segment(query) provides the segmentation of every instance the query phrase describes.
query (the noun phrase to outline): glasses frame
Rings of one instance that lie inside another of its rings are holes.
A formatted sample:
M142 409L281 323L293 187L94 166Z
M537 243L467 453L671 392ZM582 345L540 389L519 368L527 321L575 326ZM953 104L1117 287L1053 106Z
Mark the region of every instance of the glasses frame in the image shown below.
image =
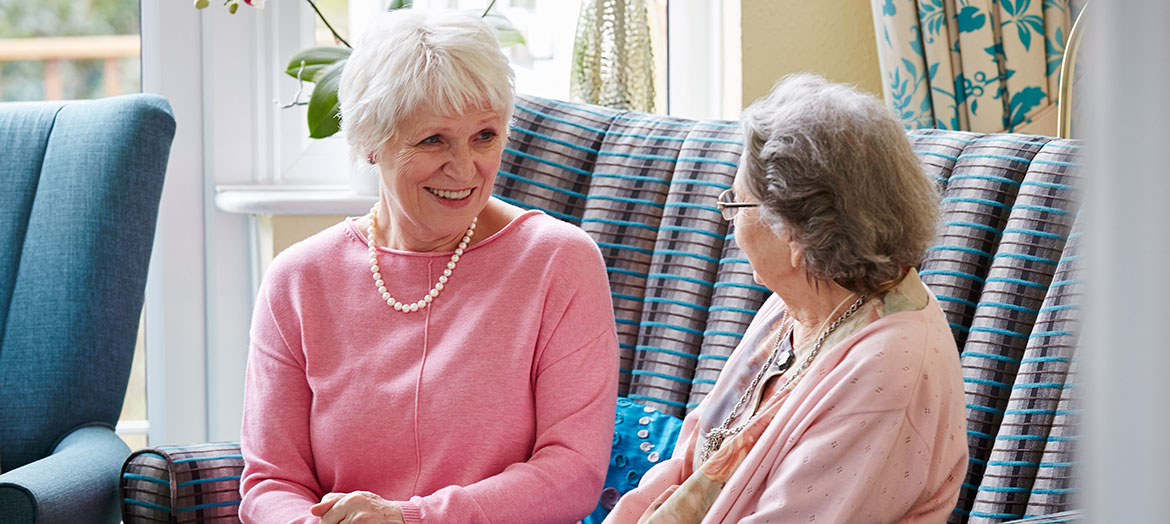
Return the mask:
M758 207L760 203L724 202L725 198L734 190L728 189L720 193L716 198L716 206L725 220L730 221L734 220L738 214L740 209L745 208Z

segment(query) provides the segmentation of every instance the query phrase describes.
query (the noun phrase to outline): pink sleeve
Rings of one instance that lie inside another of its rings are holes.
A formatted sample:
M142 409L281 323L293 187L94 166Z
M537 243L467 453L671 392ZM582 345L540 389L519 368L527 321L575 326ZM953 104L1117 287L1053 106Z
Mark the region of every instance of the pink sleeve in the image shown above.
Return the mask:
M576 522L595 509L604 481L612 443L617 383L617 341L607 278L598 248L582 234L588 251L566 259L566 264L549 283L562 303L556 305L545 304L549 335L538 350L534 379L536 438L530 458L526 462L513 464L500 473L467 486L449 486L425 497L416 496L400 504L406 523L481 523L538 524Z
M246 464L241 482L242 502L240 508L240 518L246 524L281 523L316 524L320 519L310 515L309 508L323 496L314 475L312 454L308 435L311 394L305 375L303 355L291 348L279 329L268 294L262 289L257 299L251 332L251 345L246 373L245 400L241 437L242 449Z

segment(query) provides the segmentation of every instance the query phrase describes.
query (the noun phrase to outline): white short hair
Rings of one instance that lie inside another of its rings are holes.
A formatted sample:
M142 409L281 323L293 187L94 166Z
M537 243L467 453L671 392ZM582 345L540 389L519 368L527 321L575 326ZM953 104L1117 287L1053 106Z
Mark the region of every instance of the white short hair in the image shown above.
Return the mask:
M358 39L342 73L339 90L341 124L354 158L363 160L401 130L404 122L421 110L444 116L460 114L471 108L494 110L510 122L514 100L514 74L499 46L494 30L478 16L452 11L430 11L403 9L378 15Z

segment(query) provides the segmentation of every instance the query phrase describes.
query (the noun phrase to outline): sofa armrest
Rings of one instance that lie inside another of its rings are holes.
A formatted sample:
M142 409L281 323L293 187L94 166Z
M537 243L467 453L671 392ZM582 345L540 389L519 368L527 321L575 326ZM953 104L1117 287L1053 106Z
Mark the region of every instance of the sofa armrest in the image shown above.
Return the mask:
M166 446L138 450L127 459L122 470L121 489L122 517L125 524L168 522L187 522L195 524L205 522L238 523L238 508L241 498L239 484L244 464L238 442L176 446Z
M1002 524L1070 524L1083 521L1083 512L1079 510L1072 510L1058 513L1005 522Z
M111 428L103 426L85 426L75 430L62 439L49 456L0 475L0 506L6 509L0 517L0 523L7 524L109 523L116 524L119 520L117 493L119 470L130 450Z

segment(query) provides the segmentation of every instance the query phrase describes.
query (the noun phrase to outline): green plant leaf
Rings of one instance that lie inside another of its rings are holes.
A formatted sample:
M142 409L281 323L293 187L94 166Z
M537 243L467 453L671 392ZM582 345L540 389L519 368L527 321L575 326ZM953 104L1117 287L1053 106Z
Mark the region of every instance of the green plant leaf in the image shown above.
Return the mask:
M338 132L340 123L338 118L340 106L338 99L338 90L341 76L346 60L342 59L320 70L316 78L316 84L308 104L307 121L311 138L325 138Z
M526 43L522 34L507 17L494 11L483 16L484 21L495 30L500 47L508 47L516 45L523 45Z
M393 11L399 9L408 9L412 8L413 0L392 0L387 7L387 11Z
M347 59L351 52L349 48L334 46L313 46L298 52L291 57L286 68L285 73L291 77L296 78L303 59L304 63L304 70L300 77L307 82L316 82L317 77L323 69L338 62Z

